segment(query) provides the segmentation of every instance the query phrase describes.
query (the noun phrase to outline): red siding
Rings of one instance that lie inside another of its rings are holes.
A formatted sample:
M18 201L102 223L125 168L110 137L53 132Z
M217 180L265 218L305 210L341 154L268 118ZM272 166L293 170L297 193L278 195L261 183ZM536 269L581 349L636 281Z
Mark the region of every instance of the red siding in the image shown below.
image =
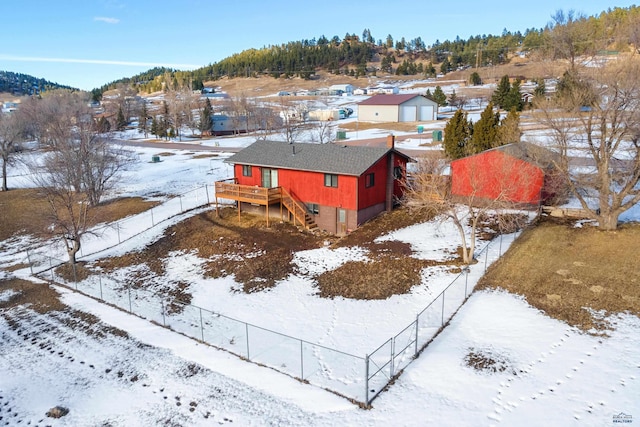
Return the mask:
M357 209L356 193L358 177L342 175L338 176L338 188L324 186L324 173L282 169L278 169L278 185L290 192L297 199L305 203L314 203L325 206L340 207L344 209L353 210ZM244 185L261 185L261 168L256 166L252 166L252 176L248 177L242 176L242 165L236 164L234 168L234 172L239 184Z
M326 187L324 183L324 173L283 169L278 169L278 185L284 188L303 203L314 203L325 206L338 207L349 210L362 210L385 202L386 195L387 169L387 157L385 156L368 169L364 174L359 177L343 175L338 175L338 188ZM242 176L242 165L236 164L234 168L234 175L240 185L261 186L261 167L252 166L252 177ZM394 155L394 165L402 168L403 174L406 170L406 159L398 155ZM401 197L403 190L400 181L394 179L394 196ZM374 173L374 186L368 188L365 186L366 174Z
M492 150L473 156L456 160L451 163L451 172L452 178L451 191L454 196L460 196L494 200L498 199L515 203L538 204L544 183L544 174L542 170L533 164L509 156L498 150Z

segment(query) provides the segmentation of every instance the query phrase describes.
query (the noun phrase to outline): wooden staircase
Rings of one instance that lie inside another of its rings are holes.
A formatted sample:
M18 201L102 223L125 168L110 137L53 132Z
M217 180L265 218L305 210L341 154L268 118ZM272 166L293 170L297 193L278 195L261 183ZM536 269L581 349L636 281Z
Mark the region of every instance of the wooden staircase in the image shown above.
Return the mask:
M294 225L299 224L310 230L316 229L317 225L310 214L308 213L306 207L301 202L296 199L284 188L280 187L281 191L281 204L290 212L293 217Z

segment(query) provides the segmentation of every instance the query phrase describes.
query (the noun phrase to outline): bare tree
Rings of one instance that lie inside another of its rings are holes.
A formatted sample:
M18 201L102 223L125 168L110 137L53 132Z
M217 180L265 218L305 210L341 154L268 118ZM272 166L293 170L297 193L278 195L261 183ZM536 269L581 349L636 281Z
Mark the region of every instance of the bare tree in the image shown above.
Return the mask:
M80 250L82 236L89 232L89 228L94 222L92 217L96 207L109 190L113 189L120 174L134 159L130 152L115 146L97 131L97 127L87 103L88 94L64 92L54 93L30 106L41 135L50 142L50 148L43 153L42 160L31 165L33 181L49 203L50 209L46 214L51 221L53 233L64 241L72 264L76 263L76 254ZM52 99L59 116L48 114L52 106ZM38 114L41 109L46 114Z
M21 149L19 145L23 138L25 132L22 120L22 112L19 110L12 113L6 113L0 112L0 161L2 161L2 191L8 191L7 178L7 167L13 162L15 153Z
M640 61L635 56L598 68L581 69L573 75L575 83L568 86L553 99L539 101L534 115L541 124L548 128L552 142L560 154L557 166L568 185L571 192L591 218L597 221L601 230L616 230L619 216L640 201L640 79Z
M555 59L565 59L569 61L571 71L575 69L577 60L582 54L591 57L595 55L601 43L597 39L594 26L586 18L583 14L570 10L566 12L559 10L552 15L552 21L548 26L545 33L546 41L546 47L549 55Z
M286 142L293 143L304 129L305 125L305 118L307 113L306 108L304 105L288 100L280 99L277 109L282 120L282 125L280 133Z
M515 161L507 157L488 168L480 163L471 162L464 172L464 186L468 188L462 195L452 192L450 176L444 173L449 166L443 154L434 152L425 157L421 157L407 182L405 201L410 208L426 210L429 214L442 220L450 220L456 227L460 236L462 262L467 265L473 263L477 236L483 223L487 218L492 217L498 232L511 232L523 225L523 216L513 215L512 211L522 206L515 194L522 185L531 178L526 168L516 173Z
M315 140L317 140L320 144L332 142L335 140L336 130L336 125L333 121L329 120L319 120L314 123L312 123L313 129L312 133Z

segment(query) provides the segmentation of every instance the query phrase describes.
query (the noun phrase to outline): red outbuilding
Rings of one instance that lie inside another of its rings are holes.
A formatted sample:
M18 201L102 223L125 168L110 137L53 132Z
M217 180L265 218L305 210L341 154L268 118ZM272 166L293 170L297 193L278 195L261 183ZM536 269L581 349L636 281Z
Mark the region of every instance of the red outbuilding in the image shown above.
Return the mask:
M389 136L386 147L366 147L331 144L290 143L275 141L257 141L229 158L226 162L234 165L234 178L216 182L216 198L236 200L239 210L265 211L267 217L280 216L310 228L319 228L335 234L344 234L384 211L391 210L393 206L403 195L403 179L406 173L406 165L411 159L395 149L393 136Z
M472 199L472 203L477 205L496 202L502 202L524 206L536 206L547 201L556 196L558 189L558 177L555 171L554 163L557 156L549 150L526 142L505 145L485 151L478 154L455 160L451 162L451 193L454 198L468 200Z

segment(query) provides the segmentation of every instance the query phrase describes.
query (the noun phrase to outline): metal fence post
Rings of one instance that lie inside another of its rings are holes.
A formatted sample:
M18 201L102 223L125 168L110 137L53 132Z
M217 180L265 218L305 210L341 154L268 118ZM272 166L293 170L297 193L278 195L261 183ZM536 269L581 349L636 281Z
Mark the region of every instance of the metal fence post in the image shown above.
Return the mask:
M177 196L179 197L180 207L180 213L184 212L183 211L183 208L182 199L181 195Z
M130 309L130 313L132 313L132 309L131 294L131 286L129 282L128 285L128 296Z
M204 343L204 330L203 321L202 312L202 308L199 308L200 320L201 330L201 334L202 340Z
M442 300L441 317L441 326L445 325L444 324L444 314L445 298L445 294L446 290L442 292Z
M465 293L464 298L463 300L467 298L468 293L467 289L468 283L469 267L468 265L465 269Z
M395 338L391 338L390 353L390 379L393 377L394 373L395 344Z
M250 360L249 337L249 333L248 324L246 323L245 322L246 339L247 355L247 359Z
M418 346L419 328L419 315L416 315L416 327L415 342L415 346L414 355L415 357L418 353Z
M300 340L300 355L301 373L301 380L304 380L304 366L303 347L303 342L304 341Z
M121 241L120 232L120 227L119 223L116 223L117 234L118 238L118 242L120 245Z
M153 213L153 209L154 208L150 209L151 218L152 226L152 227L155 226Z
M365 357L365 402L368 406L369 402L369 357L368 353Z
M204 186L206 195L207 203L209 206L210 202L210 201L208 189L208 185L204 184L206 185Z
M30 254L29 250L27 249L26 251L28 263L29 263L30 271L32 275L34 274L33 267L33 265L31 261Z
M502 246L503 236L501 233L500 238L499 249L499 253L498 257L501 257L502 255Z
M488 258L488 254L490 246L490 243L489 243L486 248L485 251L485 262L484 271L486 274L487 268Z
M100 296L100 298L103 302L104 300L103 296L102 281L102 276L100 273L99 278Z
M167 327L166 326L166 322L165 313L164 302L165 301L161 300L162 313L163 321L163 326Z

